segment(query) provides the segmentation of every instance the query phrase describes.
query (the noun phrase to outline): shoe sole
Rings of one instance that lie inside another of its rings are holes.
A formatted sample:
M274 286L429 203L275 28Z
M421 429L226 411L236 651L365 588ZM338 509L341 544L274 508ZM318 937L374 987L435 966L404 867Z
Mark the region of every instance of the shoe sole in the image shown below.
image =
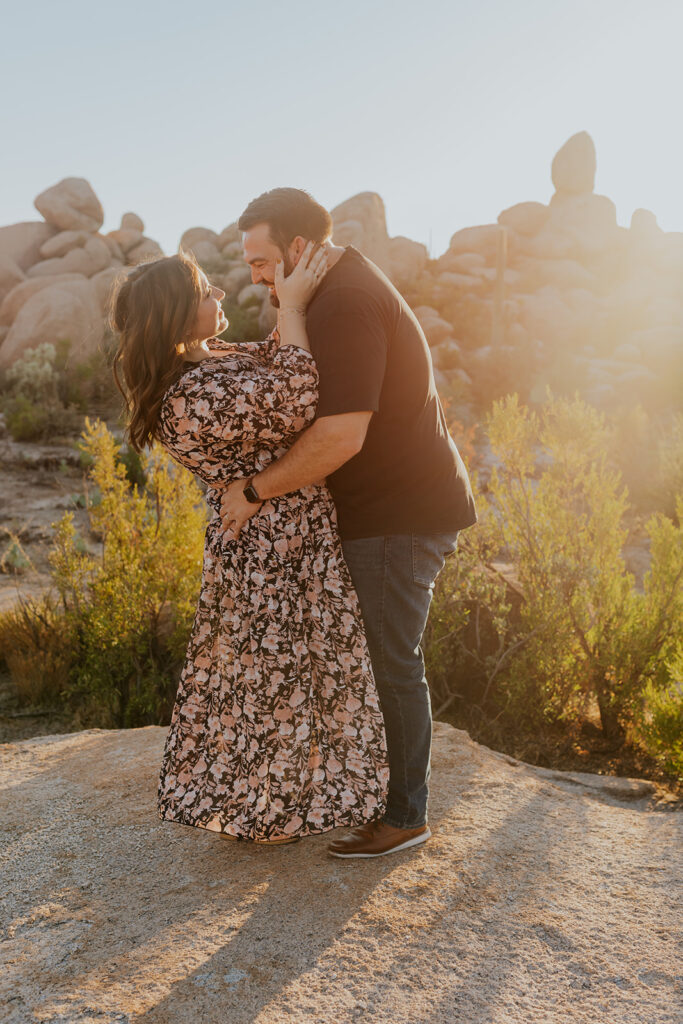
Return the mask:
M338 852L328 849L330 855L341 859L362 858L369 859L384 856L410 848L423 843L431 837L431 832L428 828L426 831L398 845L387 850L375 853L366 853L354 852L348 853Z

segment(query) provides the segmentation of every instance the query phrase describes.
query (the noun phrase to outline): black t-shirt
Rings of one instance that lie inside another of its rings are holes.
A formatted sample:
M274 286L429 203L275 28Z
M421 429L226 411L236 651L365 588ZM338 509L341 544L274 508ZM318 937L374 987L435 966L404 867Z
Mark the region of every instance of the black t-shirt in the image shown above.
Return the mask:
M409 306L378 267L349 245L337 263L329 270L308 306L307 331L319 374L318 418L357 411L373 411L363 449L326 479L335 502L342 539L409 533L433 533L458 531L476 523L477 516L467 471L448 430L434 380L427 340Z

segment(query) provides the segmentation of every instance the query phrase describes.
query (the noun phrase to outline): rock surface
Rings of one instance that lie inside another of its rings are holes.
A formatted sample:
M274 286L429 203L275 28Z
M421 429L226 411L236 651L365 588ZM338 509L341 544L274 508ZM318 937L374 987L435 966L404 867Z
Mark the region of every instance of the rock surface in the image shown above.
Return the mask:
M582 131L569 138L554 157L551 168L552 180L557 192L572 194L589 193L593 191L597 164L597 157L594 143L588 132Z
M432 839L423 847L374 861L338 861L327 856L325 835L269 850L157 819L156 784L166 730L90 731L14 742L3 747L0 782L12 799L2 817L5 949L0 985L5 1024L135 1022L150 1024L346 1024L369 1021L385 1024L660 1024L677 1022L682 978L676 940L680 919L678 860L681 848L682 815L648 810L651 783L538 769L472 742L466 733L435 724L431 809Z
M86 179L74 177L68 177L44 191L34 201L35 206L49 224L63 231L80 230L95 232L101 227L104 219L103 209L93 189Z
M97 292L87 279L81 277L75 280L63 281L53 287L46 288L31 296L22 306L0 348L0 369L9 366L26 351L46 342L53 343L66 339L70 342L69 357L75 363L85 360L97 350L104 333L104 320Z

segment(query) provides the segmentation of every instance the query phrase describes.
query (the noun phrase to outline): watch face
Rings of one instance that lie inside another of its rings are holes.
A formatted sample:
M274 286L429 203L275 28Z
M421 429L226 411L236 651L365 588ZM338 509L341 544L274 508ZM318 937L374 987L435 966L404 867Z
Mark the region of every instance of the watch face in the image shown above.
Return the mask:
M244 494L248 501L252 503L260 503L261 500L258 494L252 484L249 484L244 490Z

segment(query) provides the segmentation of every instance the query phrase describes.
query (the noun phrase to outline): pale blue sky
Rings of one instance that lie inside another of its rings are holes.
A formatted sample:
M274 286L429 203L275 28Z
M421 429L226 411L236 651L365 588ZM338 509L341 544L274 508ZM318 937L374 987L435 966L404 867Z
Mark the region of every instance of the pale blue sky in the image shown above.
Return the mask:
M596 189L616 201L619 222L628 226L633 208L652 208L665 230L683 230L683 142L681 136L683 2L677 0L575 0L385 0L224 2L205 7L180 0L119 0L105 4L82 0L4 5L0 51L2 170L0 225L37 217L31 202L40 191L68 175L87 177L105 206L105 231L115 228L126 209L142 215L149 234L172 252L185 228L199 224L219 230L236 218L251 197L280 184L307 188L328 208L365 189L379 192L386 203L389 231L429 243L437 256L458 228L493 221L502 208L529 199L547 201L552 193L550 162L555 151L573 132L586 129L593 135L599 155Z

